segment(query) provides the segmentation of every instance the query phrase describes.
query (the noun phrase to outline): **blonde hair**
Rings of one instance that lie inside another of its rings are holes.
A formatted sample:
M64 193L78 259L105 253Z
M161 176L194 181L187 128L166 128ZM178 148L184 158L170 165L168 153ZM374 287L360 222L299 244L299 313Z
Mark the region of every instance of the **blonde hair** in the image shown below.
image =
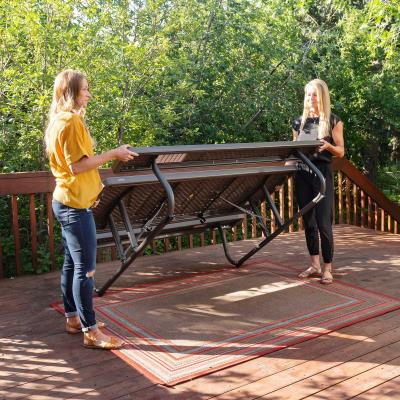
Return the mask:
M70 112L78 114L83 118L85 114L85 108L78 106L77 101L83 81L87 79L83 73L70 69L68 69L61 72L56 76L54 84L52 102L49 110L48 123L45 133L45 138L46 152L49 153L51 127L58 113L63 112Z
M331 107L329 90L327 84L323 80L319 79L314 79L306 84L304 90L305 90L304 105L300 128L300 131L302 131L309 113L306 99L307 95L307 91L310 87L316 90L317 96L319 115L318 140L319 139L330 136L330 125Z

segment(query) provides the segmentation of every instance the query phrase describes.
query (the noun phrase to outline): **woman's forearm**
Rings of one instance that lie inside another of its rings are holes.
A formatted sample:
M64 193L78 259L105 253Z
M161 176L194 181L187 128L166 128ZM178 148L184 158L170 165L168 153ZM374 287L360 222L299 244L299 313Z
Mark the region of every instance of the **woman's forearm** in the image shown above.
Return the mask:
M71 172L75 175L97 168L102 165L112 160L117 160L121 161L126 162L139 155L127 144L125 144L118 147L95 156L85 157L82 158L78 161L70 165Z
M76 175L90 170L95 169L108 162L115 159L115 149L113 149L95 156L85 157L82 158L78 161L70 165L70 168L73 174Z
M331 145L331 147L327 150L329 151L335 156L340 158L344 157L344 152L345 154L344 148L343 146L337 145Z

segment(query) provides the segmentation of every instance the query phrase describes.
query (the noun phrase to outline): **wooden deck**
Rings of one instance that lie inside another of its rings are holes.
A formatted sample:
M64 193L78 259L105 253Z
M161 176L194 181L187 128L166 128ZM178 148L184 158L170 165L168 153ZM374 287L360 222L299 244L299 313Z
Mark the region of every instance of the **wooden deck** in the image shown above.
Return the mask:
M81 346L82 336L64 334L63 318L48 306L59 297L59 272L0 281L0 399L24 398L33 400L62 399L206 399L304 399L400 399L400 310L357 324L303 343L203 377L169 388L154 384L110 352L87 350ZM336 278L391 295L400 296L400 236L346 225L335 226L335 267ZM220 268L225 264L222 248L218 246L169 253L164 255L141 258L134 269L117 281L117 286L128 286L135 282L144 282ZM283 235L274 240L258 257L264 257L300 268L307 264L305 244L302 231ZM251 241L232 243L237 252L252 245ZM98 277L110 265L98 265ZM302 301L293 297L293 302Z

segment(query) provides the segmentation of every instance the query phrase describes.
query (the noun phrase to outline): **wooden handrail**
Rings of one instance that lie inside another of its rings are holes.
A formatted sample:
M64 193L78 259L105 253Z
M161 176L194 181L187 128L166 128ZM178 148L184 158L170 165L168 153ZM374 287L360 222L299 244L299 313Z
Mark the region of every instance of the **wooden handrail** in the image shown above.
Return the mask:
M333 167L335 171L340 171L350 179L354 184L360 188L382 209L388 214L395 220L400 224L400 206L385 196L369 179L354 166L351 162L344 158L333 158Z
M0 174L0 195L13 195L37 193L46 193L53 192L55 185L55 180L50 171L39 171L37 172L24 172ZM100 169L100 174L103 180L104 179L113 175L112 169Z

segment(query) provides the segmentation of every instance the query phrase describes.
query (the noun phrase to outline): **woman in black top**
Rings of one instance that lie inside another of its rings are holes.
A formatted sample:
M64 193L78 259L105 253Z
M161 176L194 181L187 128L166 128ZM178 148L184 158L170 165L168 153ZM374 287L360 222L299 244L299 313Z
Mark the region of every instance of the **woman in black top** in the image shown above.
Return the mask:
M325 82L318 78L309 82L305 87L304 107L302 116L296 119L292 124L293 132L293 140L320 140L322 144L317 154L311 156L311 160L322 173L326 180L326 197L322 200L310 211L303 216L307 246L311 258L309 267L299 275L300 279L322 274L321 283L328 284L333 283L332 269L333 247L333 237L332 228L334 185L331 160L332 156L343 157L344 153L343 124L339 117L331 112L329 91ZM298 171L295 178L296 197L300 209L316 196L319 190L319 180L307 167ZM322 255L324 266L321 272L319 253L319 237L321 241Z

